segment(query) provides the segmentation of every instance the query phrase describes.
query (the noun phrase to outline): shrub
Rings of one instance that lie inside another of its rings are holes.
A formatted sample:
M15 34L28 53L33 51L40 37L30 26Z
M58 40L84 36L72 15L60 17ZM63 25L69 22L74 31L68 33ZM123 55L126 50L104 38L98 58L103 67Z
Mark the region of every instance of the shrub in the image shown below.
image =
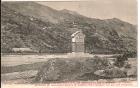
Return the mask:
M87 59L84 63L86 67L94 72L94 71L104 69L109 68L111 65L110 61L106 58L96 56L93 58Z
M137 56L137 52L129 52L131 51L125 53L128 58L133 58Z
M127 62L128 58L126 54L122 54L124 55L120 55L117 57L115 62L114 65L118 67L123 67L125 63L126 60Z

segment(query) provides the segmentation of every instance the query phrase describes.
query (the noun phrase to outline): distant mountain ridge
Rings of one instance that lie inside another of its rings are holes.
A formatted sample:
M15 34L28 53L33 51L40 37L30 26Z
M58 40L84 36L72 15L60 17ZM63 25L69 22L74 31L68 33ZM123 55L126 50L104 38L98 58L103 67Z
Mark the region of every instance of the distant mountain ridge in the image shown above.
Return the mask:
M63 20L68 19L70 18L68 17L72 17L70 19L73 19L76 18L69 13L74 13L74 12L66 10L59 11L51 8L47 6L44 6L34 2L9 2L11 3L7 2L2 3L4 4L9 8L18 12L24 15L33 16L46 22L47 21L49 21L53 23L58 23L60 21L65 21Z
M75 12L64 9L59 11L46 6L44 6L34 2L2 2L1 7L2 7L1 12L1 19L2 17L1 24L1 31L2 36L1 41L2 41L1 50L3 52L11 52L10 50L15 47L29 47L34 49L38 51L39 52L54 53L67 52L71 52L71 40L70 36L73 32L81 29L86 36L85 42L86 52L93 53L117 53L127 51L136 52L137 50L137 27L129 23L125 22L122 21L116 18L103 20L85 17Z

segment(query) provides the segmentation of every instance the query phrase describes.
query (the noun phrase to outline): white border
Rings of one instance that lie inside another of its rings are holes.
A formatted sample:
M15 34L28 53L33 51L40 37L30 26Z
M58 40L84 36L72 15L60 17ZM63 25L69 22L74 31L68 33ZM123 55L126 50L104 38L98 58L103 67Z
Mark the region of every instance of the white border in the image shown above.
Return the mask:
M95 1L93 0L0 0L3 1Z
M139 24L140 26L140 8L139 10L140 6L140 1L138 0L137 0L138 4L138 28L137 33L138 31L137 35L138 33L138 40L137 38L138 44L138 58L137 56L138 62L138 87L139 87L140 75L139 77L140 71L139 72L140 68L139 70L140 67L140 63L139 65L140 59L139 58L140 54L139 50L140 52L140 40L139 42L140 36L140 29L139 31L140 27Z
M139 55L140 57L140 51L139 53L140 49L140 40L139 42L140 36L140 26L139 28L140 22L140 1L138 0L137 0L138 4L138 32L137 30L138 34L137 32L138 36L138 40L137 38L138 44L138 58L137 56L138 62L138 87L126 87L129 88L139 88L139 87L140 75L139 77L140 71L139 70L140 66L139 61L140 63ZM39 87L32 85L26 85L28 84L22 85L6 85L4 84L3 86L3 83L1 87L4 88L53 88L51 87L39 86L41 87L37 86ZM95 1L93 0L0 0L3 1ZM116 87L112 86L114 87L109 87L110 88L125 88L123 87ZM98 87L101 88L109 88L107 87L109 86L106 86L102 87ZM54 87L57 88L64 88L64 85L63 87L61 86L59 87ZM88 88L93 88L93 85L92 87L88 86ZM84 88L82 87L76 87L79 88ZM76 88L74 87L69 87L72 88ZM65 87L67 88L69 86Z

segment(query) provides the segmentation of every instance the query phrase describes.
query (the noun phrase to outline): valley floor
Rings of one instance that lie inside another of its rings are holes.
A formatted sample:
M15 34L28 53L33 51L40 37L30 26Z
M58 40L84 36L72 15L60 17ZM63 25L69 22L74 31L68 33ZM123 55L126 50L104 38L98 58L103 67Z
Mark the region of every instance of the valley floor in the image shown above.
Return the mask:
M21 84L19 83L23 84L28 83L32 83L32 81L37 73L39 68L50 59L53 58L64 58L68 59L69 57L70 56L66 54L60 55L51 55L45 54L47 55L5 55L1 56L1 74L2 80L1 78L2 83L16 83ZM94 80L91 82L101 82L106 83L111 82L115 83L113 82L131 82L137 84L137 78L116 78L107 80L106 79ZM129 58L129 63L133 66L137 67L137 59L135 58ZM113 55L97 55L103 57L108 57ZM112 59L111 57L110 59Z

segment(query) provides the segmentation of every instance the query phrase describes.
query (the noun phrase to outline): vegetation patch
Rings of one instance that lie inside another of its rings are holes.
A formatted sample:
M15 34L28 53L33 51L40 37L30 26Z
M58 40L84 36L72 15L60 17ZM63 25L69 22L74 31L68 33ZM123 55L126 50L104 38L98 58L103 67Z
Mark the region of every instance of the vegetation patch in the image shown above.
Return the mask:
M57 59L50 59L47 63L43 65L41 69L39 71L35 79L36 82L41 82L58 81L65 81L82 80L87 80L91 79L92 76L92 80L95 80L97 79L97 77L94 79L95 75L94 72L100 69L104 69L109 68L111 64L110 65L109 60L102 58L100 58L96 56L97 57L91 58L87 58L83 59L83 62L82 60L77 58L65 59L55 58Z

